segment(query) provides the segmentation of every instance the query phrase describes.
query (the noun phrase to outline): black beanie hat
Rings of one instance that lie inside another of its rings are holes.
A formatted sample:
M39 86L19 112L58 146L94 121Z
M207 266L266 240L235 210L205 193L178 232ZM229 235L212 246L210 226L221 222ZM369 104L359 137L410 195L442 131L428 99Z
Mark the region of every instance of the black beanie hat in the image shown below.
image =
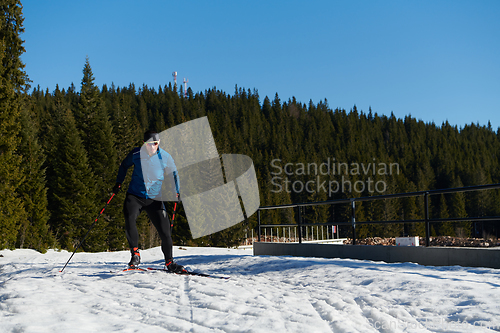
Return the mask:
M154 131L150 130L148 130L144 135L144 142L151 141L159 141L159 134Z

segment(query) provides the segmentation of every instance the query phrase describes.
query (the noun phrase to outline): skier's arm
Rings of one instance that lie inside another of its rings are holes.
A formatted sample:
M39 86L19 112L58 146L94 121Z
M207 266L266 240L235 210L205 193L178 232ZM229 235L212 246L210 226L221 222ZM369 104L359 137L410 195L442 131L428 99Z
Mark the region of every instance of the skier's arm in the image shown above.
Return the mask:
M180 191L180 183L177 169L174 160L170 154L167 154L166 159L166 166L165 171L172 174L174 180L177 196L178 197L179 197Z
M126 176L127 171L133 164L133 151L131 151L122 162L118 170L118 174L116 179L116 183L118 184L122 184Z
M177 171L176 169L174 172L173 170L173 175L176 189L177 197L179 197L180 193L180 184Z

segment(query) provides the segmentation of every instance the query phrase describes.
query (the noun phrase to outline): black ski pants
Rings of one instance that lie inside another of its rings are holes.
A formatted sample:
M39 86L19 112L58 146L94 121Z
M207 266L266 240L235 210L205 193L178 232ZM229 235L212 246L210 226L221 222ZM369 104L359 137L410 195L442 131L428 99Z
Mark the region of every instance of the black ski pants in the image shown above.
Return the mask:
M138 248L139 236L136 224L136 221L139 215L142 210L146 211L147 215L158 232L161 240L161 248L166 261L167 261L173 258L173 244L171 236L171 229L168 215L164 208L163 202L150 199L141 198L133 194L127 193L123 208L125 220L125 227L126 235L130 248Z

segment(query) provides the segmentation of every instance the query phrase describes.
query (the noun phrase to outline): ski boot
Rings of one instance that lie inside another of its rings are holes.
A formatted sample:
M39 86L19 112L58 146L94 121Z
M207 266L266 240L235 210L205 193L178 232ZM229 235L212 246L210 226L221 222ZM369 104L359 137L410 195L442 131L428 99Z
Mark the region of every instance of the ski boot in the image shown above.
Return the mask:
M140 263L140 254L138 248L132 248L131 251L131 259L129 263L127 264L131 267L137 267Z
M165 266L168 271L172 273L182 274L186 274L188 273L184 268L183 266L176 263L171 259L169 260L167 260Z

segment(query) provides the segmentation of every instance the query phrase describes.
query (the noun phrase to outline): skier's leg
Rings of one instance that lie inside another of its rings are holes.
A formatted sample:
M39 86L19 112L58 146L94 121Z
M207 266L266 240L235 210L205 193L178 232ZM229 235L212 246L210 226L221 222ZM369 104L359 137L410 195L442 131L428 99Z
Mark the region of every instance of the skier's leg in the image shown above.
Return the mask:
M139 235L137 230L136 221L141 211L143 204L138 197L127 193L123 209L125 221L125 230L130 249L138 248Z
M171 236L170 224L169 217L165 210L162 201L156 201L144 208L146 211L151 221L158 232L161 240L161 248L165 258L166 262L173 259L173 244Z

